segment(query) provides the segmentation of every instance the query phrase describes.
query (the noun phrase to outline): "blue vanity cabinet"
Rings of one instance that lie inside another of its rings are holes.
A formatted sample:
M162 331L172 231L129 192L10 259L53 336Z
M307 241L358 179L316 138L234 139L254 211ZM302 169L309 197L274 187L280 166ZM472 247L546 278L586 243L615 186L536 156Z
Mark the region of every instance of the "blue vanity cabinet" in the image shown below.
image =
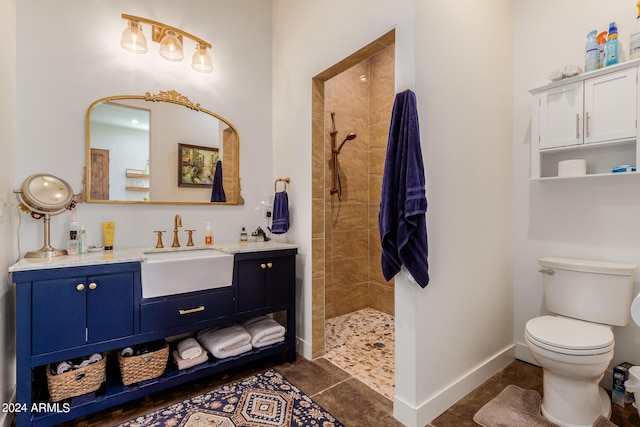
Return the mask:
M268 309L280 309L288 305L294 293L295 275L295 258L287 251L269 251L271 252L247 253L236 254L235 259L234 282L236 282L239 293L238 300L239 312Z

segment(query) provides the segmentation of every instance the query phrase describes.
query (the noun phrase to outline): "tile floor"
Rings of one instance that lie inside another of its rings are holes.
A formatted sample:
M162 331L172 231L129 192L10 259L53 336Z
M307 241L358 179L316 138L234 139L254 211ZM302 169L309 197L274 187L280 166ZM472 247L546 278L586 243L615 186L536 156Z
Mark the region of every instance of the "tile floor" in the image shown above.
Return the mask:
M325 358L389 399L393 400L394 392L395 350L394 317L370 308L366 308L355 312L328 319L325 323Z
M299 388L336 417L347 427L402 427L401 423L394 419L392 398L384 397L393 387L393 349L393 333L388 334L386 323L394 321L371 311L357 314L368 320L367 329L375 333L372 340L367 338L352 325L358 322L349 316L330 322L329 328L336 328L339 322L348 328L336 334L347 338L350 345L359 342L365 347L358 352L365 360L356 360L348 355L346 348L333 340L326 357L310 361L301 357L293 364L287 363L283 354L253 364L235 369L143 398L63 425L65 427L101 427L117 424L209 390L269 368L275 368ZM510 383L529 389L542 390L542 373L540 368L521 361L515 361L462 399L433 421L427 427L478 427L473 421L473 415ZM636 410L631 405L624 408L614 405L611 421L620 427L640 426L640 418ZM377 342L384 343L386 351L378 351ZM379 391L374 391L365 381L377 387ZM374 379L378 372L385 378ZM375 361L366 367L367 359ZM344 364L344 370L335 364ZM380 364L379 359L386 359Z

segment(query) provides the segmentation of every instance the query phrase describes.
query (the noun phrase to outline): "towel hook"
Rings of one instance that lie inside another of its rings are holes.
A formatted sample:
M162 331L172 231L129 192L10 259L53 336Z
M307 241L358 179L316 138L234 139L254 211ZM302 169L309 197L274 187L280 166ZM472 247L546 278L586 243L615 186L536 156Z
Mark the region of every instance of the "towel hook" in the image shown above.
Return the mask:
M290 178L288 177L284 178L280 178L275 180L274 185L274 192L277 192L277 183L279 182L283 182L284 184L284 190L282 191L286 192L286 189L287 183L290 183Z

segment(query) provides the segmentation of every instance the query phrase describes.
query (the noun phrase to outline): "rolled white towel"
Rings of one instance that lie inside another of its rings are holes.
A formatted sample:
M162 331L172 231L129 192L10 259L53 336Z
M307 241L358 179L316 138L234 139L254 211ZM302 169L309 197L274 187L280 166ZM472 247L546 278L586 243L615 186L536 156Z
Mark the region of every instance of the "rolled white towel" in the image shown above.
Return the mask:
M217 358L223 358L235 356L248 351L252 350L251 339L251 335L241 326L237 324L232 324L218 328L211 328L200 331L197 335L198 340L202 346Z
M194 359L202 354L202 348L198 342L193 338L187 338L177 344L177 349L181 359L186 360Z
M251 342L252 346L258 348L284 341L286 329L275 320L267 316L259 316L261 317L249 319L240 323L251 336Z

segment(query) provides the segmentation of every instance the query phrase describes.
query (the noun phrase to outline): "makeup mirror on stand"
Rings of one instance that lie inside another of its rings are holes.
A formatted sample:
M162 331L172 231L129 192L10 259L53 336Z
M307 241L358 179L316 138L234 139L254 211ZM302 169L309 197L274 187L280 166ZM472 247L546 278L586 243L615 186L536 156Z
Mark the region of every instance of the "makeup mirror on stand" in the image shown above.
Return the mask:
M14 191L19 202L20 209L30 214L33 219L44 219L44 244L41 249L34 251L30 251L25 254L25 258L47 258L59 256L68 254L65 249L56 249L51 246L50 241L50 223L51 215L59 214L68 209L73 209L75 202L72 188L68 183L61 179L52 175L46 174L35 174L28 177L23 183L20 189Z

